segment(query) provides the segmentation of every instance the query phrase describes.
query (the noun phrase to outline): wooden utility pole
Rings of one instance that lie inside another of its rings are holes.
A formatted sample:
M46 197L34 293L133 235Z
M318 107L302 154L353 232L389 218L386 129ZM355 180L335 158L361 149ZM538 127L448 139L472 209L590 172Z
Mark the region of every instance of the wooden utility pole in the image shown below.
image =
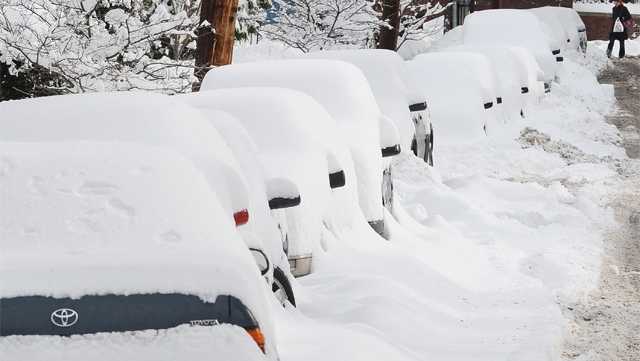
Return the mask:
M197 31L198 36L197 41L196 68L195 76L199 79L198 84L194 84L194 91L199 90L200 83L209 69L214 66L228 65L232 62L233 49L235 37L235 21L238 4L238 0L202 0L200 12L200 26Z
M385 24L380 27L380 33L377 47L380 49L396 50L399 32L400 20L400 0L380 0L382 11L381 19Z

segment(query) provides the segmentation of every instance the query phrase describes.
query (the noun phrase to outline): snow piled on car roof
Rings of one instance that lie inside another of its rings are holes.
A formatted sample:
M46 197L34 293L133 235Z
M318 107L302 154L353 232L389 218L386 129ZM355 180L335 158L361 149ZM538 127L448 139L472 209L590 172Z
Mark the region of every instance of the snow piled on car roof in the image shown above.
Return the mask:
M198 111L168 96L150 93L121 92L113 93L71 95L39 98L5 102L0 103L0 112L3 116L0 126L0 141L22 141L26 142L80 140L113 141L128 141L172 148L196 162L205 174L210 184L229 213L239 211L247 207L246 185L232 153L220 135Z
M6 143L0 143L1 170L0 177L0 244L2 251L0 266L0 297L11 297L37 295L78 298L84 295L182 292L199 295L207 300L214 300L217 295L231 294L253 305L263 286L254 261L236 233L232 222L209 187L205 178L192 162L174 152L127 143Z

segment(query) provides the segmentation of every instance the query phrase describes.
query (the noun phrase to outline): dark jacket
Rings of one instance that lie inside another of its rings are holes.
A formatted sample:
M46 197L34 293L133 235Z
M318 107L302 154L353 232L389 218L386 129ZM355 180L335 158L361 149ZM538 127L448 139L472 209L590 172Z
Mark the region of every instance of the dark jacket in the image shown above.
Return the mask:
M623 5L621 6L617 6L613 7L612 12L612 14L611 35L614 35L613 30L616 19L620 18L620 21L624 23L624 21L631 19L631 15L627 7ZM622 32L622 37L626 40L628 37L627 31Z

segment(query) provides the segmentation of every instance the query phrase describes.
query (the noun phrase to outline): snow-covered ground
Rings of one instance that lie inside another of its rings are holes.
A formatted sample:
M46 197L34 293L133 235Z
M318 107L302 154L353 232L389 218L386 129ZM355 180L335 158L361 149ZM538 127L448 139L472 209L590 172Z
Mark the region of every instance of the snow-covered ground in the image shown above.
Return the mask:
M608 63L596 46L592 46L587 57L578 62L567 60L552 93L528 112L527 118L505 126L483 141L455 146L436 144L436 167L432 170L410 155L399 156L394 165L395 183L399 196L390 242L354 231L350 237L335 238L326 234L322 248L315 251L317 263L313 274L297 281L298 308L274 309L281 360L519 360L559 360L567 320L561 314L561 305L580 299L596 285L600 270L603 231L615 226L612 211L603 199L618 183L618 173L608 165L608 160L626 157L617 130L605 122L605 115L612 111L615 101L611 87L598 84L594 74Z

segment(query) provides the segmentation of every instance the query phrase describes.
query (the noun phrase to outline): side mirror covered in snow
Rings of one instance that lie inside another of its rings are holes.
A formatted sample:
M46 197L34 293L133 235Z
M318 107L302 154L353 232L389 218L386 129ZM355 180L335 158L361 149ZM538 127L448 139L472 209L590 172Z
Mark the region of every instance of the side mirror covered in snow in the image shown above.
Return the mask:
M399 133L394 123L388 118L384 116L381 116L379 121L380 125L380 141L381 147L382 157L389 157L397 155L401 152L400 141Z
M282 178L273 178L267 181L267 194L270 210L290 208L297 206L301 203L301 198L297 186L290 180Z
M329 183L331 189L339 188L345 186L346 182L346 179L344 171L341 166L339 162L333 153L328 153L327 158L329 177Z

